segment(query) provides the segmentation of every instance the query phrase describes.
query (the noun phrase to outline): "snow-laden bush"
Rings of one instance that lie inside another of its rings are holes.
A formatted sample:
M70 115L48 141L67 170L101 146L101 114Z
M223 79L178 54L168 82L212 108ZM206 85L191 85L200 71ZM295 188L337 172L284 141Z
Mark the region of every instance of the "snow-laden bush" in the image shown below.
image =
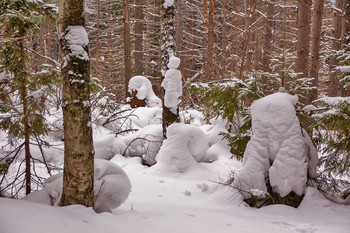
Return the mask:
M350 97L330 97L324 96L318 100L319 106L323 106L312 115L314 121L313 125L315 138L313 139L317 144L318 148L322 153L319 169L321 170L321 176L318 177L318 183L319 189L323 191L328 197L335 196L330 198L342 204L347 198L347 203L350 204L350 126Z
M111 212L111 209L116 208L126 201L131 191L131 184L129 179L125 172L120 167L114 163L109 161L98 159L94 159L94 202L95 200L94 208L96 212ZM61 193L63 185L63 173L60 173L48 178L45 182L43 190L35 192L25 198L30 201L41 202L49 205L47 195L51 201L50 205L60 205Z
M152 124L154 125L149 125L141 129L133 135L129 136L125 140L128 145L127 146L123 155L132 157L137 156L142 158L144 164L151 166L156 163L156 156L159 151L163 141L163 129L161 124Z
M268 179L268 185L271 185L273 192L278 193L280 197L284 197L293 192L299 196L303 196L306 186L308 177L316 177L317 154L310 141L310 139L301 128L294 107L298 100L298 96L293 96L286 93L276 93L254 101L251 106L252 128L253 133L244 153L243 163L243 167L234 178L234 187L238 189L246 200L255 196L259 198L264 198L267 194L268 189L266 179ZM312 165L310 167L308 173L308 165Z
M157 169L178 173L183 173L190 169L190 168L198 166L198 162L209 162L213 159L208 157L206 152L209 148L209 137L199 128L195 126L186 124L174 123L168 127L167 132L167 139L163 143L161 148L157 156Z
M135 76L130 79L128 89L129 93L131 94L136 91L136 95L137 99L141 100L145 100L147 106L152 107L160 107L162 102L161 101L155 94L153 91L151 82L145 77L143 76Z

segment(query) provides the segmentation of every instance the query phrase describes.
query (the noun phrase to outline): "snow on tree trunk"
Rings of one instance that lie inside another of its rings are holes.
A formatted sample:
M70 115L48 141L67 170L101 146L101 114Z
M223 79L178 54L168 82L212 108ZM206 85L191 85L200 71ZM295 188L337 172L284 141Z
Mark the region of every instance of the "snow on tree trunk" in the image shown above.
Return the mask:
M252 124L252 129L253 133L251 139L248 143L244 154L243 167L235 177L234 183L234 187L239 190L245 199L251 198L256 194L258 198L264 198L267 192L267 188L265 179L268 178L273 191L284 197L292 192L300 196L304 194L308 176L308 164L309 160L308 156L309 148L314 148L310 144L308 136L303 136L302 130L294 108L299 97L293 96L286 93L276 93L253 102L251 106ZM317 161L317 154L313 156L312 161L313 166L309 170L309 176L313 177L316 176L315 167L315 158Z
M171 124L175 122L179 122L179 110L177 105L179 102L178 97L183 93L179 91L178 86L182 87L181 76L181 72L177 70L180 63L180 59L175 57L175 50L176 46L175 41L175 9L173 0L164 0L163 5L161 12L161 23L162 45L162 68L161 72L162 76L162 85L164 93L163 106L163 123L162 121L164 138L166 138L166 128Z
M168 108L173 114L178 114L178 105L180 102L179 98L182 94L182 86L181 73L177 68L179 67L180 63L180 59L172 55L169 60L168 66L168 70L166 71L165 76L161 85L164 89L165 90L164 97L164 106Z
M90 96L90 63L88 51L88 46L89 40L85 29L84 4L84 0L64 0L60 2L60 34L62 66L61 65L63 84L62 99L62 103L64 126L64 163L63 186L61 204L63 206L75 204L81 204L90 207L94 205L94 169L92 132L91 123Z

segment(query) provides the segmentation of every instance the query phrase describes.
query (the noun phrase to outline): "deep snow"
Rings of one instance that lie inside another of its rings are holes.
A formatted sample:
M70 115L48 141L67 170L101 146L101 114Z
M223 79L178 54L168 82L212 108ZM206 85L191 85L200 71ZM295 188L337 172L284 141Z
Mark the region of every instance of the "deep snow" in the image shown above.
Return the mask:
M175 126L173 131L184 139L186 147L179 148L179 152L187 151L190 156L198 155L197 159L192 159L192 168L181 172L163 169L159 172L160 164L152 167L142 165L141 160L146 147L142 147L140 142L129 145L134 138L144 135L156 135L160 132L159 121L159 109L153 108L141 108L133 113L137 116L128 119L133 122L133 127L141 130L134 134L114 137L112 131L94 124L94 137L96 154L101 158L107 158L122 168L129 177L132 188L128 200L110 213L106 212L97 214L90 208L81 206L55 207L31 201L0 198L0 233L70 233L85 232L158 233L230 233L234 232L241 233L350 233L350 207L333 203L328 200L314 188L307 188L304 200L297 209L281 205L270 206L257 209L247 206L242 200L242 196L231 188L218 185L221 180L225 180L233 171L237 171L242 168L242 163L231 158L230 150L225 141L220 140L219 131L225 131L225 124L221 119L213 120L211 125L202 124L202 115L192 110L188 113L181 113L181 116L198 116L191 120L192 124L188 129L181 125ZM55 160L58 165L62 164L63 157L53 153L51 160ZM123 152L127 155L137 157L122 157ZM4 139L6 135L2 133L0 139ZM204 161L198 158L211 158ZM191 144L197 140L199 144ZM157 153L152 151L152 157ZM157 145L151 145L156 149ZM165 163L166 169L169 164Z

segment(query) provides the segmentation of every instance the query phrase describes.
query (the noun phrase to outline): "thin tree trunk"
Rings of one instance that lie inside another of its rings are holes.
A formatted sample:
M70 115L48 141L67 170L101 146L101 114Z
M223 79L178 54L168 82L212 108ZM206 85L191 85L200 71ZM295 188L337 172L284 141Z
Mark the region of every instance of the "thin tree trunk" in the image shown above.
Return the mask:
M136 7L135 8L135 48L134 55L135 75L143 75L143 13L142 15L143 0L135 0Z
M94 201L94 157L92 136L90 102L90 76L89 72L90 66L88 55L87 35L85 29L84 4L84 0L62 0L60 6L60 16L59 24L60 32L62 32L60 42L62 63L61 70L63 81L62 101L64 133L64 163L63 186L61 200L61 206L76 204L81 204L88 207L93 207ZM72 45L82 47L83 51L78 50L79 56L71 52ZM70 40L65 35L70 34L72 39L79 32L79 43L76 39Z
M176 3L176 28L175 32L176 54L181 60L181 62L183 58L182 53L183 47L182 42L183 44L182 35L183 37L182 30L182 2L181 0L177 0ZM180 66L181 73L183 73L183 63L181 63Z
M48 30L47 45L47 54L44 54L47 56L51 58L52 58L52 45L53 47L52 39L53 35L52 30L52 25L50 22L48 25Z
M164 8L162 3L161 12L161 24L162 46L162 67L161 71L162 75L162 81L164 80L166 71L168 70L168 65L170 56L175 55L176 47L174 38L175 36L175 10L174 5ZM163 102L163 111L162 115L163 119L162 121L163 131L163 135L166 139L166 133L167 127L171 124L175 122L179 122L179 110L177 107L177 113L175 114L167 107L165 106L164 101L164 95L165 91L162 87L163 92L162 96ZM166 1L164 0L161 2L163 3Z
M270 63L270 58L272 50L273 40L273 36L274 24L273 20L274 14L274 8L275 2L274 0L270 0L266 5L266 17L267 17L265 22L264 29L265 33L263 41L263 47L262 66L262 70L269 73L271 72ZM266 77L264 76L263 82L266 83Z
M212 79L213 67L213 58L214 40L214 10L215 6L214 4L214 0L209 0L209 14L208 33L208 46L207 53L208 51L207 58L207 78L206 76L207 81L210 81Z
M344 0L336 0L336 4L335 7L341 11L339 12L336 10L334 11L333 24L334 29L332 47L334 51L335 52L340 51L342 47L343 22L343 17L342 12L344 4ZM335 68L338 64L337 57L334 55L330 57L329 66L330 64L330 71L328 91L328 96L339 96L340 94L340 86L338 78L336 77L337 75Z
M237 33L234 32L238 31L236 29L238 26L238 16L237 16L234 14L232 18L233 31L231 37L231 54L237 54ZM238 13L238 0L233 0L233 12ZM236 68L237 62L232 58L231 70L234 72L236 72Z
M344 10L345 10L344 17L344 26L345 24L344 33L343 43L345 51L345 52L349 54L350 52L350 1L347 1ZM341 92L341 96L350 96L350 86L349 86L345 89L344 87ZM350 59L350 58L346 59L349 61ZM350 65L349 63L347 64Z
M152 14L151 16L152 4L151 6L152 1L151 0L147 0L146 5L146 11L145 34L145 51L146 51L145 55L145 59L146 75L149 75L153 72L149 71L152 69L151 60L151 28Z
M124 64L125 74L124 81L125 87L124 85L125 96L126 98L131 97L131 95L128 91L128 87L129 81L131 78L131 48L130 31L129 12L129 0L123 0L124 14Z
M227 38L228 31L228 27L227 25L228 21L227 16L228 18L228 3L227 5L228 0L222 0L222 38L221 45L222 55L220 61L221 59L221 70L224 71L220 73L222 73L226 71L227 67L226 67L228 60L229 56L228 49L228 36Z
M32 192L31 191L31 167L30 162L31 164L30 143L30 128L28 120L28 116L29 114L28 110L27 95L28 95L27 90L27 85L26 80L21 77L17 77L22 81L21 85L22 85L21 95L21 99L23 110L23 121L24 133L25 159L25 163L26 167L25 174L25 179L26 195L27 195ZM20 52L21 50L21 56L22 58L26 57L25 55L24 46L25 42L23 38L19 41ZM25 61L22 61L19 68L21 70L25 70Z
M311 33L312 37L311 58L310 77L315 79L312 80L312 85L317 88L316 89L312 90L309 96L308 104L312 103L312 101L316 100L318 93L318 73L319 69L320 47L320 43L322 24L324 1L325 0L314 0L313 6L312 25L312 31Z
M241 62L239 74L239 79L244 80L245 78L243 74L244 73L244 69L245 67L247 71L245 60L251 44L251 33L252 29L251 27L255 19L255 13L257 2L259 0L254 0L254 4L253 2L251 5L249 0L244 0L245 6L245 38L241 60ZM250 64L247 65L250 67ZM251 7L253 7L252 11Z
M296 72L301 73L303 73L298 77L303 78L308 77L309 50L310 34L310 16L311 0L299 0L298 11L298 16L297 49Z
M210 80L209 76L208 53L208 32L209 34L208 27L208 19L209 21L208 12L208 0L203 0L203 50L202 54L203 58L204 74L204 78L207 82L208 81Z

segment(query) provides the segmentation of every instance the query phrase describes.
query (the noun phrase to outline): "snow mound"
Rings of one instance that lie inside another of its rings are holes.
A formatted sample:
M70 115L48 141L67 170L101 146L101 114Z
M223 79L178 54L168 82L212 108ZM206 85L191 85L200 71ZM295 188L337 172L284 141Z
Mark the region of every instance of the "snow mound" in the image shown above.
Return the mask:
M135 76L130 79L128 89L128 90L131 95L133 91L137 91L136 97L140 100L145 100L148 107L160 107L162 102L161 102L160 98L157 97L153 91L151 82L145 77L143 76Z
M94 208L97 213L106 212L111 212L111 209L116 208L126 201L131 191L131 184L129 179L125 172L120 167L114 163L109 161L98 159L94 159L94 197L95 201ZM45 182L44 189L33 193L29 196L29 195L24 199L34 202L40 202L47 205L47 196L49 196L51 200L51 205L57 206L60 204L61 192L63 185L63 173L60 173L48 178ZM43 190L44 190L46 193L44 196Z
M286 93L275 93L253 102L251 106L252 124L252 128L253 134L250 141L248 142L243 161L243 167L236 176L234 182L234 187L240 190L245 199L252 197L251 190L260 190L266 193L267 189L264 178L269 177L270 183L274 190L283 197L293 191L298 195L302 195L305 190L307 179L307 171L308 167L307 160L307 156L308 150L294 107L298 99L297 96L293 96Z
M167 171L178 173L182 173L186 172L192 168L199 166L198 162L206 162L211 159L208 157L206 152L209 148L209 139L207 135L199 128L195 126L186 124L174 123L168 127L167 132L167 138L164 142L157 156L157 168L162 170Z

